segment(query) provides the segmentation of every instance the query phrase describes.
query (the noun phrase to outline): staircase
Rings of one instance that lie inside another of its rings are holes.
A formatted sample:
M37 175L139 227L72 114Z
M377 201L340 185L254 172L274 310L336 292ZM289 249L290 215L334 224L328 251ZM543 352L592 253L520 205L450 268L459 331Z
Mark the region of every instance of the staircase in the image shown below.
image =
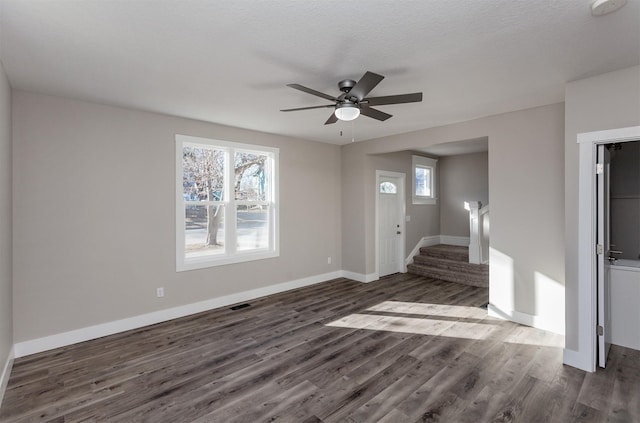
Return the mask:
M420 248L420 254L413 257L415 261L407 266L407 271L413 274L430 277L437 279L479 287L489 287L489 266L484 264L473 264L469 263L469 258L468 247L445 245L441 245L425 247Z

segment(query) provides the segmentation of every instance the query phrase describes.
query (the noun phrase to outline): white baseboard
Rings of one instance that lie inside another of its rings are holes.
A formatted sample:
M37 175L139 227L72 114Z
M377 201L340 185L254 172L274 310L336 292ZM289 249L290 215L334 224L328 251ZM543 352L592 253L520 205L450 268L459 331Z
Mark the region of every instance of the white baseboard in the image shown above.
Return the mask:
M14 359L15 355L14 351L14 347L12 347L3 368L2 373L0 373L0 406L2 405L2 401L4 396L9 379Z
M578 351L573 350L565 348L563 351L563 364L564 364L589 372L595 372L595 360L591 360L583 354Z
M340 273L342 277L354 280L363 283L367 283L375 281L379 279L375 273L365 274L358 273L342 270Z
M445 235L440 235L440 242L441 244L458 246L466 246L468 247L470 243L470 237L465 237Z
M105 323L57 334L17 343L14 347L14 354L16 358L25 356L101 337L130 330L209 310L255 299L261 297L311 285L337 278L343 277L343 270L309 277L225 296L145 314L133 317Z
M537 315L533 315L513 310L506 312L497 308L490 303L487 308L489 316L511 321L536 328L563 335L565 334L564 322L558 322L548 318Z
M405 259L405 266L413 262L413 257L419 254L420 248L430 246L441 244L460 246L468 246L470 241L470 237L465 237L442 235L437 235L433 236L426 236L421 239L416 245Z

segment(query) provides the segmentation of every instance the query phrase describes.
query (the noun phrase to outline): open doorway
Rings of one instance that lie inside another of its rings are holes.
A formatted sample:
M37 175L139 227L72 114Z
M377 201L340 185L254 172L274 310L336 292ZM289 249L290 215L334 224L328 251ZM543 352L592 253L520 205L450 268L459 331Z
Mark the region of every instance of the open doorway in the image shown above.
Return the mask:
M409 266L427 266L428 263L416 262L416 256L422 255L421 249L442 244L448 246L469 247L471 214L465 207L468 202L478 204L488 212L488 138L484 138L448 143L429 147L433 152L418 149L370 155L370 163L377 172L370 191L375 197L375 241L371 243L375 250L375 265L376 277L383 276L390 270L384 270L388 246L381 243L380 233L393 230L392 237L400 228L404 239L404 258L400 266L396 265L394 271L408 271ZM391 176L398 174L405 175L404 206L403 219L385 228L380 227L380 217L385 211L379 210L380 196L392 196L380 192L380 184L384 182L377 177L380 172L386 172ZM424 170L425 163L417 161L416 157L430 159L430 177L421 184L417 174L419 170ZM443 271L452 275L426 275L437 279L450 280L444 278L450 276L458 281L461 275L454 275L451 266L447 266ZM418 198L419 188L423 188L427 180L429 181L428 199ZM488 269L484 269L475 276L488 286ZM489 242L488 217L483 228L487 238L483 240L487 251ZM432 265L430 271L438 271L444 267ZM482 262L487 268L488 253ZM465 261L470 264L469 257L465 257Z
M564 362L588 371L595 371L598 361L598 347L599 341L606 343L607 339L604 328L600 330L598 318L599 301L605 301L606 308L607 293L606 289L598 296L599 273L603 278L605 273L598 270L606 268L605 259L609 258L605 251L605 246L599 243L607 241L602 237L598 238L598 229L604 229L598 222L598 208L596 207L598 198L598 175L602 161L598 162L598 146L615 143L621 143L640 139L640 126L578 134L578 141L580 150L579 185L578 253L578 317L578 328L579 350L575 351L565 349ZM603 263L598 266L599 259Z

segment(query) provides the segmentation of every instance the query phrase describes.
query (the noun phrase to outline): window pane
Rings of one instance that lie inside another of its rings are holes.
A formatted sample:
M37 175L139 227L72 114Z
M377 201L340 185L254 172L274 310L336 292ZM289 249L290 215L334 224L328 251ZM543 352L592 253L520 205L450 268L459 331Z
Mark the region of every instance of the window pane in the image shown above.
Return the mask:
M417 167L415 169L415 179L416 183L415 192L416 196L431 196L431 169L427 168Z
M224 206L188 205L185 209L185 257L189 258L205 256L224 253Z
M249 201L267 201L268 197L268 190L267 171L266 167L268 156L264 154L251 152L236 152L234 159L235 183L235 199Z
M221 201L223 192L224 180L224 151L219 149L209 148L201 146L183 146L183 198L187 201Z
M237 251L244 251L258 249L265 249L269 248L269 225L270 215L268 206L260 205L243 205L237 207Z
M380 193L396 194L397 190L396 185L390 182L382 182L380 185Z

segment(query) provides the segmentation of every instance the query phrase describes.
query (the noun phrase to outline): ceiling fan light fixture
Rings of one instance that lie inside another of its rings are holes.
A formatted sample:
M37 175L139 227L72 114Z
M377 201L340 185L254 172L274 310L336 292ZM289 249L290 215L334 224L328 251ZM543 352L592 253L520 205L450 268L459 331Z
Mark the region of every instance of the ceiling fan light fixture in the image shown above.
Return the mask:
M600 16L608 14L616 11L624 6L627 2L627 0L595 0L591 6L593 16Z
M357 118L360 114L360 110L357 104L349 102L346 102L341 104L336 105L335 115L339 120L346 121L351 121Z

